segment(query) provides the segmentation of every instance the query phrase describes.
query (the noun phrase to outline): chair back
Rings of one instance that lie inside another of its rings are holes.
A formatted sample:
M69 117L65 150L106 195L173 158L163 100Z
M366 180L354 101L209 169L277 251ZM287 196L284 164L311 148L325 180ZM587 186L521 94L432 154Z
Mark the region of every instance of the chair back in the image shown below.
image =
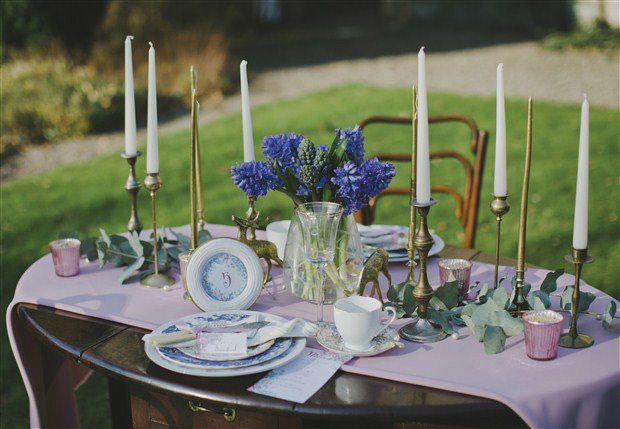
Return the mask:
M464 247L473 249L475 239L476 227L486 150L489 133L485 130L480 130L473 119L467 116L458 114L451 114L447 115L429 116L429 124L452 122L460 122L468 125L471 131L471 137L469 149L473 155L473 163L462 153L452 150L439 151L430 153L430 159L447 158L452 158L457 160L465 170L465 185L463 195L454 187L446 185L435 185L431 186L431 192L440 192L450 194L456 201L456 217L464 228ZM410 188L389 188L370 200L369 205L358 211L355 215L357 221L365 225L370 225L374 222L377 201L381 198L388 195L410 195ZM372 123L395 124L411 126L412 122L411 118L382 116L371 116L357 123L363 129ZM377 154L377 158L381 161L402 162L411 162L411 154Z

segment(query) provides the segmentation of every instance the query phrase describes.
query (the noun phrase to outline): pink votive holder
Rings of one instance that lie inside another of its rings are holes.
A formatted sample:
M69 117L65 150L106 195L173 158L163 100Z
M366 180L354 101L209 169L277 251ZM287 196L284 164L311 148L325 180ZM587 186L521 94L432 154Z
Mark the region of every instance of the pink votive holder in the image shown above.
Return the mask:
M458 281L458 294L460 299L464 299L467 295L469 291L472 262L464 259L440 259L439 264L440 283L443 285L452 279Z
M563 315L557 312L550 310L538 310L534 311L529 311L523 314L525 342L527 356L536 360L550 360L556 358L558 351L560 336L562 329Z
M80 271L80 246L81 242L79 240L70 238L68 239L61 239L50 242L48 245L51 251L55 271L58 276L67 277L78 275Z

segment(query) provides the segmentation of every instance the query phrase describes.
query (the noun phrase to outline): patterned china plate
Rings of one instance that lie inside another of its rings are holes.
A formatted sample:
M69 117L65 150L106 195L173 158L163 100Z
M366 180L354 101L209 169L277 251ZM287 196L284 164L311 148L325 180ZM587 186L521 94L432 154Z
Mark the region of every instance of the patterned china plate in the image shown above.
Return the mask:
M356 351L346 348L343 340L336 328L335 324L324 324L320 329L316 337L319 344L328 350L336 353L343 354L352 355L356 357L365 357L377 355L385 352L395 347L395 341L399 341L399 335L395 329L388 327L376 337L372 339L370 348L364 351Z
M243 310L248 308L256 301L262 290L263 273L261 264L255 252L248 246L240 241L228 238L217 238L209 241L198 247L191 256L187 264L185 275L188 292L196 305L204 311L225 310Z
M291 338L278 341L268 350L263 353L270 353L271 359L258 361L260 355L252 356L253 362L250 366L230 367L224 366L212 367L198 366L194 367L185 365L171 359L167 359L158 351L158 347L148 343L144 345L147 356L157 365L178 373L206 377L228 377L252 374L270 370L285 364L294 359L302 352L306 344L306 338ZM179 330L177 325L181 323L196 324L211 323L215 326L224 326L251 318L259 317L263 320L279 323L286 322L284 318L269 314L250 311L233 311L201 313L186 317L178 321L165 323L152 332L156 334ZM289 345L280 355L271 354L270 350L276 347L283 347L288 339ZM225 364L237 361L228 361L226 362L212 362L216 364Z

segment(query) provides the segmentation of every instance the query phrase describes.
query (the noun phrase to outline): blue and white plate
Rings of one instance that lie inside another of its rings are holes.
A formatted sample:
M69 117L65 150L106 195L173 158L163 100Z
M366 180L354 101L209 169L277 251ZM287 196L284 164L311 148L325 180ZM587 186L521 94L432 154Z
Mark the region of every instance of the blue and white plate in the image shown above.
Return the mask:
M406 249L408 238L408 227L399 225L371 225L367 226L358 224L363 250L364 257L368 257L378 248L383 248L388 252L389 258L389 262L404 262L408 261L408 254ZM443 239L436 234L432 230L430 231L434 241L433 245L429 252L428 256L432 256L439 253L445 246ZM417 253L414 259L418 259Z
M178 373L207 377L226 377L246 375L270 370L285 364L296 358L304 350L306 343L306 338L279 339L265 353L243 360L252 361L248 365L238 366L226 365L236 361L213 362L197 359L199 361L208 362L217 366L207 366L191 361L194 357L186 355L182 358L180 352L164 351L165 357L160 349L175 349L171 347L158 347L151 344L145 343L145 351L148 357L156 364L162 367ZM152 332L156 334L178 331L178 325L184 323L194 326L207 323L212 326L225 326L246 320L254 320L259 319L277 323L287 322L284 318L266 313L239 310L202 313L189 316L177 321L165 323ZM264 357L258 357L264 354Z

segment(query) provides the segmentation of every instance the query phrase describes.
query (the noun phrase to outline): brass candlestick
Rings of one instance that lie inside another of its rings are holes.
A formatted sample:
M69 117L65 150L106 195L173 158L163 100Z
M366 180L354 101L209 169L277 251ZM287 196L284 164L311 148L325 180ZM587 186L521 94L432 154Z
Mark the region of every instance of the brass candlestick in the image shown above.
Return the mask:
M533 118L532 98L530 97L528 103L528 111L527 134L526 150L524 174L521 198L521 207L519 229L518 254L517 261L515 294L510 306L515 306L515 310L519 315L526 311L531 309L524 296L523 291L525 267L525 255L526 233L528 194L531 161L532 141L532 116Z
M158 173L148 173L144 183L146 189L150 191L152 202L153 235L153 252L154 256L155 272L141 280L141 284L148 287L160 288L174 284L174 279L166 274L159 273L158 246L157 228L156 219L156 191L160 188L162 183Z
M127 229L132 234L135 230L139 236L143 228L143 225L138 217L137 196L141 186L140 182L137 180L135 172L135 166L137 159L142 153L138 151L133 155L128 155L124 152L121 153L121 157L125 158L129 166L129 175L125 183L125 189L129 195L131 203L131 212L129 221L127 225Z
M569 332L561 335L559 346L567 348L586 348L594 344L594 339L584 334L578 334L577 329L578 310L580 298L579 282L580 284L581 271L583 264L588 264L592 262L593 258L587 255L587 249L577 249L573 248L572 255L566 255L565 260L575 264L575 283L571 301L571 320Z
M191 239L190 248L190 252L194 251L198 246L197 201L200 197L197 193L197 184L196 159L197 151L196 118L197 108L196 91L192 90L192 97L191 119L190 136L190 235Z
M429 231L427 223L427 217L431 206L435 204L436 200L432 199L427 203L420 203L416 200L412 203L417 209L420 216L420 225L415 237L414 243L419 255L420 260L419 264L420 268L420 272L418 281L412 293L416 299L418 306L418 320L406 325L400 329L399 333L402 338L409 341L426 343L439 341L447 336L446 332L429 320L428 321L427 312L428 304L434 293L432 288L429 283L427 275L427 259L428 253L434 243L432 236Z
M417 167L416 163L417 145L417 91L414 84L412 91L412 135L411 170L410 193L410 218L408 236L408 243L407 247L408 255L408 274L405 283L410 283L415 287L416 284L414 274L414 268L416 264L414 260L415 254L415 245L414 241L416 221L416 208L414 205L416 194L416 173Z
M494 279L494 289L498 287L498 273L500 250L500 239L501 225L502 217L510 210L510 206L507 200L508 195L504 196L497 196L493 195L493 199L490 205L491 212L495 215L497 224L496 235L496 251L495 256Z

